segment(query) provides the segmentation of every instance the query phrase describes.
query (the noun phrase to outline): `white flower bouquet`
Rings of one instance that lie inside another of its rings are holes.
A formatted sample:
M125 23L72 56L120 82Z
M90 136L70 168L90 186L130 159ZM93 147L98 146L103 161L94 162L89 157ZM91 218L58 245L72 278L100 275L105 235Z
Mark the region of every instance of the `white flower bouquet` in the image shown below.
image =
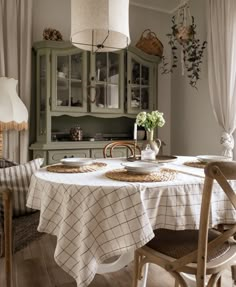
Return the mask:
M156 126L161 127L165 124L165 120L162 113L157 110L155 111L150 112L152 113L142 112L141 112L137 115L136 120L137 125L142 127L147 131L152 131Z

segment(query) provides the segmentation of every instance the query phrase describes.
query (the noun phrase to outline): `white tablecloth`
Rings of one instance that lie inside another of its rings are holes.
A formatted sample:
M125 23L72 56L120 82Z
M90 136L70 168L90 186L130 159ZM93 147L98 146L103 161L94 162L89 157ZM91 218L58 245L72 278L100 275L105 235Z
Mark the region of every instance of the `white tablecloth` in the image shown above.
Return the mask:
M55 253L55 260L64 270L74 277L77 282L77 286L88 286L95 276L99 264L110 257L134 250L144 245L154 236L153 229L160 228L165 228L177 230L198 228L202 190L204 178L203 169L190 168L181 163L194 159L187 157L179 157L177 162L164 164L168 167L193 173L202 177L178 173L175 180L167 182L151 183L131 183L116 181L106 178L105 172L112 169L121 168L121 160L113 159L106 160L100 159L96 161L107 163L107 167L94 172L70 174L63 174L48 172L45 168L38 171L32 176L27 202L27 206L41 211L38 231L57 235L57 243ZM223 222L231 223L236 219L236 215L230 204L216 186L213 193L211 219L212 226Z

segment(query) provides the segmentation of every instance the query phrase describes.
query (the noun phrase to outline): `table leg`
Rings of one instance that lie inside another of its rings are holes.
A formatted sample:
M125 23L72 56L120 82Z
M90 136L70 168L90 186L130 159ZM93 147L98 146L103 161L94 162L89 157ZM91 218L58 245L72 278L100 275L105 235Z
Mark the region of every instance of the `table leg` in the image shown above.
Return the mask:
M106 273L115 272L121 269L126 266L131 262L133 261L134 257L133 251L131 251L126 253L125 253L120 256L116 261L109 263L103 263L98 266L97 274L102 274Z
M98 266L97 274L102 274L106 273L115 272L121 269L126 266L133 261L134 257L134 255L133 251L131 251L121 255L116 261L109 263L103 263ZM143 270L143 278L138 283L138 287L146 287L147 277L149 264L148 263L144 265Z

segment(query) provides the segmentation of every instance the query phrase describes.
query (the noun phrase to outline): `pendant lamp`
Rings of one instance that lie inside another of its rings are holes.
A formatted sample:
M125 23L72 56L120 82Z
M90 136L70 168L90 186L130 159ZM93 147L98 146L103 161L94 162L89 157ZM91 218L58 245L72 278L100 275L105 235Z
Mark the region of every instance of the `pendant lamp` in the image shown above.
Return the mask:
M71 0L71 41L73 45L81 49L94 52L109 52L124 49L130 44L129 25L129 0Z

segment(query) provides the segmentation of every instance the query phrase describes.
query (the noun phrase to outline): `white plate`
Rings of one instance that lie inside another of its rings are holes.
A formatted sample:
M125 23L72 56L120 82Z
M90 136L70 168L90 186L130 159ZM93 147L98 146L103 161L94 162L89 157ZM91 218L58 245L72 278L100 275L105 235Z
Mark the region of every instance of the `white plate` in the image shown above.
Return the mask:
M155 163L155 164L144 162L131 162L127 163L122 163L122 164L127 171L130 172L144 174L148 174L156 172L160 169L158 168L163 164Z
M201 155L197 156L197 159L202 162L207 162L207 163L215 161L229 161L232 159L230 158L225 156L213 155Z
M88 158L63 158L65 159L61 159L61 163L68 166L83 166L91 164L93 161L92 159Z

